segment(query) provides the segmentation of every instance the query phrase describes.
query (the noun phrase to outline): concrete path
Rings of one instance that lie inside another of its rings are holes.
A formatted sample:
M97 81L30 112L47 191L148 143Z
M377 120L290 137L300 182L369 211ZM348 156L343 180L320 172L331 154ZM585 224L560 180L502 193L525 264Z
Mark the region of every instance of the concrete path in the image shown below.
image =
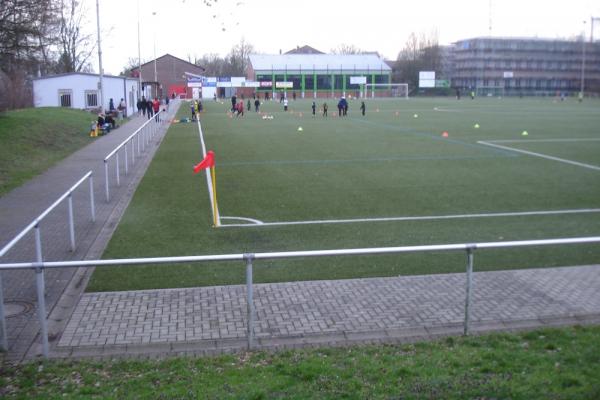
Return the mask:
M254 349L269 349L325 345L341 345L366 342L375 343L408 341L463 333L465 305L465 274L438 275L261 284L254 285L255 323ZM180 354L210 354L247 349L247 307L245 285L214 287L98 293L88 293L83 296L52 353L52 357L103 357L158 356ZM474 273L471 326L472 333L574 324L600 323L600 265L587 266Z
M106 202L103 158L124 140L138 129L148 119L143 116L134 116L131 120L106 136L90 139L90 144L76 152L46 172L0 198L0 244L2 248L89 171L93 170L96 223L91 222L89 183L85 183L73 193L76 246L74 253L70 248L67 201L60 205L45 218L40 225L41 229L43 260L50 261L99 258L118 220L118 215L126 206L137 184L168 127L166 122L161 123L150 143L138 155L137 151L134 165L129 150L129 172L127 176L121 175L121 186L116 186L114 160L110 165L110 184L111 202ZM5 357L12 360L22 359L27 354L39 333L35 273L28 271L6 271L2 273L9 351ZM72 304L66 304L64 312L56 308L59 299L68 291L74 302L78 299L89 271L73 269L45 270L45 282L47 310L55 316L49 328L50 339L56 339ZM30 232L0 260L4 263L36 260L34 234ZM178 108L179 102L171 106L170 115ZM120 165L123 175L124 161L121 154Z

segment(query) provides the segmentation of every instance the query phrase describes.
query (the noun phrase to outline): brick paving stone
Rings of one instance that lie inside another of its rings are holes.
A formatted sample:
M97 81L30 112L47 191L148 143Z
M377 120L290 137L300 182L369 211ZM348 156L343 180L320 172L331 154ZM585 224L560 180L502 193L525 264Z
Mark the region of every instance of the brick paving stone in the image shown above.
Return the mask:
M290 345L328 343L327 338L345 336L350 343L364 337L366 341L428 335L434 337L463 332L465 294L464 274L437 275L263 284L254 284L256 313L255 336L265 348L283 343ZM141 334L143 343L164 343L200 342L207 339L216 339L217 343L226 339L244 340L247 330L245 284L232 286L85 294L60 338L58 347L102 346L102 342L134 345L140 341L129 333ZM574 316L600 315L600 266L573 267L475 273L471 321L474 332L544 325L545 317L549 324L557 325L578 321ZM104 311L115 307L122 311L122 315L106 313L99 326L110 327L109 333L98 338L89 335L88 325L96 325L96 321L83 319L89 315L99 316ZM176 312L181 308L191 308L201 303L200 321L185 313ZM169 310L169 319L151 309L157 303ZM140 308L149 310L140 318L128 318L137 316Z

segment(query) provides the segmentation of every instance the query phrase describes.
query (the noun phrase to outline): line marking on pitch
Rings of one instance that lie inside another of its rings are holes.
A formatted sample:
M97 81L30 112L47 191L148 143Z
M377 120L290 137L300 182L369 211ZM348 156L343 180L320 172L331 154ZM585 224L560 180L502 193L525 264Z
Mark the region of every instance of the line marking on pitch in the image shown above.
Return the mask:
M257 222L248 224L226 224L219 226L224 228L229 227L251 227L282 226L305 225L328 224L340 224L353 223L376 222L418 221L458 219L479 218L509 217L526 216L540 216L591 213L600 213L600 208L591 208L587 209L552 210L542 211L508 212L496 213L465 214L451 215L421 216L370 218L327 220L288 221L286 222L263 222L249 218L235 217L222 217L220 218L237 219Z
M477 143L497 148L516 152L528 155L542 158L554 161L560 162L577 166L584 168L600 171L600 167L594 165L582 163L575 161L570 160L534 152L518 149L512 147L495 144L496 141L478 141Z

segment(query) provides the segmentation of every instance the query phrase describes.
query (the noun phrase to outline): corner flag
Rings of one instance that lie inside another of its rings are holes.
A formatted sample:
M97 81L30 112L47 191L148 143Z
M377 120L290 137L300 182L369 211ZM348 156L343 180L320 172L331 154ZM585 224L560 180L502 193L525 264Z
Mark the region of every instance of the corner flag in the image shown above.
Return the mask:
M203 169L210 168L214 167L215 164L214 159L214 152L211 150L209 150L206 156L201 162L194 166L194 173L198 173L199 172Z

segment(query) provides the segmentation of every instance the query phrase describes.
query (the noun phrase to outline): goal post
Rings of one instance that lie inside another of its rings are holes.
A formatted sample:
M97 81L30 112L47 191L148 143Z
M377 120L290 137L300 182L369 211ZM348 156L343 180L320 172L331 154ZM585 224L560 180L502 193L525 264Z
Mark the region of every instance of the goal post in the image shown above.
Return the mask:
M408 98L408 83L374 83L369 84L364 84L364 98Z

